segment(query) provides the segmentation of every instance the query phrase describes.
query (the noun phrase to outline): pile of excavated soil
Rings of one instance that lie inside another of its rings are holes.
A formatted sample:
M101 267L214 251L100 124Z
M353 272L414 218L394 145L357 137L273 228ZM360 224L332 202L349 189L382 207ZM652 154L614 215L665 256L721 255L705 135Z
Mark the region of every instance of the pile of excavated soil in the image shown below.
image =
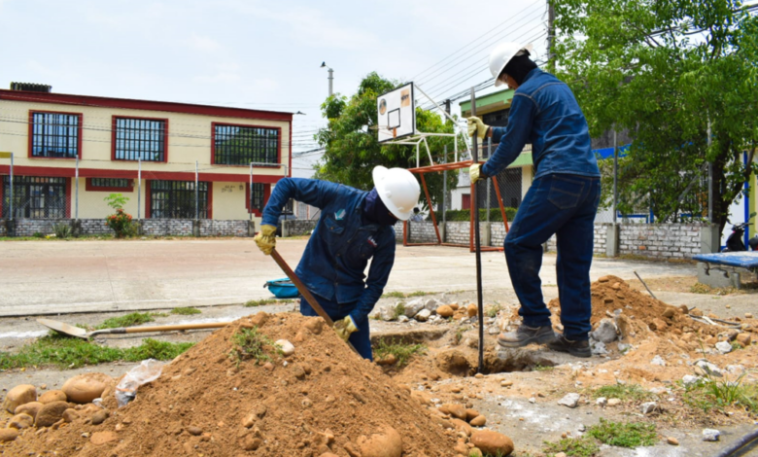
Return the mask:
M673 306L632 288L621 278L608 275L591 284L592 304L592 313L591 322L594 328L604 318L613 319L624 342L633 343L640 342L654 336L671 338L685 346L687 350L694 350L703 343L712 344L727 338L734 340L738 334L756 333L758 329L750 320L743 320L742 329L730 331L724 327L704 324L689 317L687 313L698 314L697 310L688 310L686 305ZM558 298L549 301L548 307L553 311L558 324L560 313L560 302Z
M333 456L401 456L416 456L453 456L457 437L443 426L406 388L398 386L376 366L353 353L320 319L291 314L270 315L260 313L217 331L166 366L157 380L140 388L134 401L118 409L113 395L104 395L103 403L111 414L101 425L94 425L85 416L50 428L22 430L18 438L0 446L0 453L7 455L35 455L45 452L62 456L269 456L306 457ZM235 347L232 338L235 333L255 326L272 341L286 339L295 345L294 353L287 356L277 354L272 347L263 346L272 359L268 362L247 359L237 363L229 356Z

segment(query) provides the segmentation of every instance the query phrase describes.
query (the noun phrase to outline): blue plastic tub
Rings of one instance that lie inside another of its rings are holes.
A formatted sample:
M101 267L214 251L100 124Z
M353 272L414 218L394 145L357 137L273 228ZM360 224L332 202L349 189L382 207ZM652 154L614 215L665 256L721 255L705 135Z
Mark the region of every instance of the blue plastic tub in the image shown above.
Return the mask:
M263 287L267 287L274 295L277 298L295 298L299 296L299 292L296 287L293 283L289 278L280 278L282 279L270 280L265 283Z

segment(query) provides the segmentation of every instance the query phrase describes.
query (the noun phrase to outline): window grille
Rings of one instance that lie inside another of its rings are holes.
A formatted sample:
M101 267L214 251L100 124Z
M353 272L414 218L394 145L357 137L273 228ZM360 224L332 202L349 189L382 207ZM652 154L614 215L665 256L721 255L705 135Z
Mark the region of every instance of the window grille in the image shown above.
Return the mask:
M260 212L264 209L265 205L264 200L264 191L265 185L261 183L253 183L253 189L251 195L247 196L250 198L250 210L255 210Z
M166 137L166 121L162 120L139 119L133 118L115 118L115 160L128 160L135 161L140 159L144 161L165 162Z
M79 114L70 114L35 112L32 116L32 148L31 153L32 157L69 158L75 158L79 152L80 118Z
M113 188L132 189L132 184L131 179L105 178L91 178L91 187L102 188Z
M150 185L150 218L181 219L195 219L195 181L179 181L151 180ZM198 182L199 219L208 219L208 182Z
M278 164L279 156L279 129L258 127L249 127L215 124L213 133L214 157L214 164L235 165L248 165L252 162Z
M66 178L18 176L14 176L13 182L14 194L14 218L49 219L59 219L66 218ZM5 220L10 217L10 176L3 176L3 195L2 216Z

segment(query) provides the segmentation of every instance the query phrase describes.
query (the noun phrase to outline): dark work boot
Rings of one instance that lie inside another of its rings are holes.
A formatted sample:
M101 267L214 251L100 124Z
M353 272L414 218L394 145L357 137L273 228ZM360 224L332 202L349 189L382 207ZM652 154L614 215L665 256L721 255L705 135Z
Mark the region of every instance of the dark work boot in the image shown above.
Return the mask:
M590 348L588 340L579 340L573 341L568 339L562 334L556 334L555 340L549 343L548 346L551 350L562 352L566 352L573 356L577 357L588 358L592 356L591 348Z
M551 326L531 327L521 324L516 331L512 332L503 333L498 336L498 344L504 347L511 348L522 347L534 343L546 343L551 341L556 337Z

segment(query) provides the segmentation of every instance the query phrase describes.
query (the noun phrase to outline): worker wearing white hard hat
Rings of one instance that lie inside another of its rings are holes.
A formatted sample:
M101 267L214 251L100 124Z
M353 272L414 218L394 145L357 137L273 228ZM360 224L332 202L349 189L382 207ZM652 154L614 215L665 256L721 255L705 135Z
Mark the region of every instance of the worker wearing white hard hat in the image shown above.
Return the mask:
M496 45L490 56L489 65L497 86L507 84L514 92L506 127L490 127L476 117L468 118L469 134L483 139L488 137L498 145L488 162L469 168L472 183L500 173L517 158L527 143L532 145L534 179L519 208L505 240L505 255L511 281L520 303L521 324L517 330L501 334L497 340L503 347L518 347L533 343L547 343L550 348L580 357L590 357L589 338L591 310L590 280L589 275L593 252L594 221L600 197L600 174L591 146L587 122L570 88L554 76L542 70L530 59L531 47L512 42ZM556 264L563 334L553 333L550 318L551 313L544 302L539 275L543 252L542 246L555 234L558 253Z
M395 234L393 226L398 220L405 221L409 219L420 196L419 184L410 172L404 169L378 166L373 169L374 188L368 192L329 182L311 179L285 178L277 183L263 212L261 231L254 239L260 249L269 256L276 244L276 226L281 210L290 198L321 209L320 217L295 272L326 312L335 322L335 328L340 336L350 341L363 358L372 360L368 316L381 296L394 262L395 250ZM300 313L309 316L318 315L305 300L301 298ZM370 259L371 263L367 278L364 272Z

